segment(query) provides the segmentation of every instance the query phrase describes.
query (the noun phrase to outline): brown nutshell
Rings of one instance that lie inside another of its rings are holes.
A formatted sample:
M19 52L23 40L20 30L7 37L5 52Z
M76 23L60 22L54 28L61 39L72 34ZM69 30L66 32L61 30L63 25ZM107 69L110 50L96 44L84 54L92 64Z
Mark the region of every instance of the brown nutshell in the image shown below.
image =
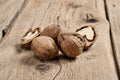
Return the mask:
M76 30L76 32L83 36L85 39L85 44L84 49L88 49L89 47L93 45L93 44L96 40L97 36L97 32L95 26L93 25L85 25L80 28Z
M58 39L58 44L60 45L60 49L63 53L65 55L68 57L75 57L79 55L83 52L84 40L83 38L80 34L76 33L71 32L73 33L65 33L61 32L60 34L59 32Z
M55 42L52 38L45 36L40 36L36 38L32 41L32 43L31 48L35 55L39 57L41 59L51 59L57 56L58 52L59 51Z
M38 36L39 36L41 31L40 32L40 28L35 28L34 30L30 29L29 29L21 39L21 44L27 48L31 48L31 43L34 38Z
M59 25L55 24L51 24L53 25L50 25L44 28L41 34L41 36L48 36L54 39L55 41L57 37L57 36L60 31L61 30Z

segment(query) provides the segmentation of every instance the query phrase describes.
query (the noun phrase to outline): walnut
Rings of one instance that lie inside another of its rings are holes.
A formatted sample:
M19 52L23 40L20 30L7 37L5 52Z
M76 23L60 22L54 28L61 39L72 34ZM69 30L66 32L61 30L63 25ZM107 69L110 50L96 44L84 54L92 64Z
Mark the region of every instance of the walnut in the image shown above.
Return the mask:
M51 24L53 25L50 25L44 28L42 32L41 31L41 36L48 36L54 39L55 41L57 38L57 36L60 31L61 30L59 25L55 24Z
M83 48L85 44L84 38L79 34L78 33L70 32L72 33L68 32L70 33L64 32L60 32L58 36L58 44L60 48L60 49L64 55L66 55L68 57L75 57L79 55L83 52Z
M84 49L88 49L96 40L97 36L97 32L94 25L85 25L80 28L76 30L76 32L83 36L85 39L85 44Z
M59 49L58 48L55 42L51 37L45 36L40 36L36 38L32 41L32 43L31 48L35 55L39 57L41 59L51 59L57 56L58 54Z
M38 36L39 36L41 31L40 32L40 28L35 28L34 30L30 29L29 29L21 39L21 44L27 48L29 48L27 49L31 48L31 43L34 38Z

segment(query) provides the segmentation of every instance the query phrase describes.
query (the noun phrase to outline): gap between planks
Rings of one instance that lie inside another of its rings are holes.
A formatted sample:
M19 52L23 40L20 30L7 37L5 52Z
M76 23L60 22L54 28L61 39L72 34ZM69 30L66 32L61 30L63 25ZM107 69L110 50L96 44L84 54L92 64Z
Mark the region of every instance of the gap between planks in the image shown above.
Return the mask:
M20 7L15 8L13 12L10 11L12 10L9 10L4 13L1 13L2 17L1 20L2 22L0 24L0 43L4 37L8 34L9 34L9 32L15 22L20 14L27 4L29 0L24 0L23 2L21 1ZM15 5L15 4L18 4L14 2L16 1L13 1L12 3L12 1L8 3L8 1L11 1L9 0L4 0L6 1L2 2L0 6L1 6L5 7L3 5L4 2L4 5L9 6L11 6L9 4L13 3L13 5L11 7ZM4 21L3 17L4 15L8 15L7 16ZM13 16L8 19L7 18L12 15L14 14L14 16ZM5 14L8 13L11 12L11 13L12 14ZM18 6L20 4L16 5ZM5 9L3 8L2 8L3 10ZM15 6L15 7L16 7L17 6ZM17 10L17 11L16 12L16 10ZM2 19L3 19L3 20L2 21ZM7 20L9 21L6 21Z
M119 59L120 55L119 54L120 52L119 47L120 49L119 43L120 37L117 36L120 35L119 32L120 28L118 28L120 24L119 23L119 17L118 19L119 16L118 15L120 12L120 8L116 7L120 5L119 4L120 2L116 0L115 1L109 0L104 0L105 4L106 14L108 22L109 20L110 28L110 33L111 43L113 52L114 62L115 60L116 69L118 76L119 80L120 80L120 60ZM118 17L116 17L117 15ZM117 18L114 18L115 17Z

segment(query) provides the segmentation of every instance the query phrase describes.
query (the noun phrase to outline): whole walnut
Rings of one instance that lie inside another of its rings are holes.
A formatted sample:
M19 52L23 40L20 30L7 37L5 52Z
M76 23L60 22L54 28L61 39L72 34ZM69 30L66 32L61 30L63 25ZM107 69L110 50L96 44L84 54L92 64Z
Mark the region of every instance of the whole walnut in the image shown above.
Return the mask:
M36 38L32 41L32 43L31 48L35 55L42 59L51 59L57 56L58 55L58 51L59 51L57 46L55 42L52 38L45 36L40 36Z
M60 49L64 55L66 55L68 57L75 57L79 55L83 52L83 48L85 44L84 38L79 34L74 32L69 33L71 32L67 33L68 32L61 32L59 33L57 39L58 37L58 44L60 48Z
M50 25L44 28L42 32L41 31L41 36L48 36L52 38L56 41L58 33L61 31L60 26L56 24L51 24L53 25Z

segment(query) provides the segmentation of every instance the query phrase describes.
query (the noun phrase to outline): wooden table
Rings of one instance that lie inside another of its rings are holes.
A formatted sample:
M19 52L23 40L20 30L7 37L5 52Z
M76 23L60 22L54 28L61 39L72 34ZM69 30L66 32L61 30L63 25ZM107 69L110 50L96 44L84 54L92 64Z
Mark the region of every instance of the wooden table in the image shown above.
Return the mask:
M119 80L120 78L120 23L120 0L0 0L0 40L1 38L0 47L0 80ZM20 39L25 33L29 28L42 27L42 28L47 26L51 24L58 24L63 27L66 27L73 30L79 29L81 25L88 24L93 24L96 26L98 33L98 38L94 45L88 50L84 52L74 60L70 60L63 57L59 57L58 59L47 61L42 61L33 56L33 52L30 50L25 50L21 48L20 43Z

